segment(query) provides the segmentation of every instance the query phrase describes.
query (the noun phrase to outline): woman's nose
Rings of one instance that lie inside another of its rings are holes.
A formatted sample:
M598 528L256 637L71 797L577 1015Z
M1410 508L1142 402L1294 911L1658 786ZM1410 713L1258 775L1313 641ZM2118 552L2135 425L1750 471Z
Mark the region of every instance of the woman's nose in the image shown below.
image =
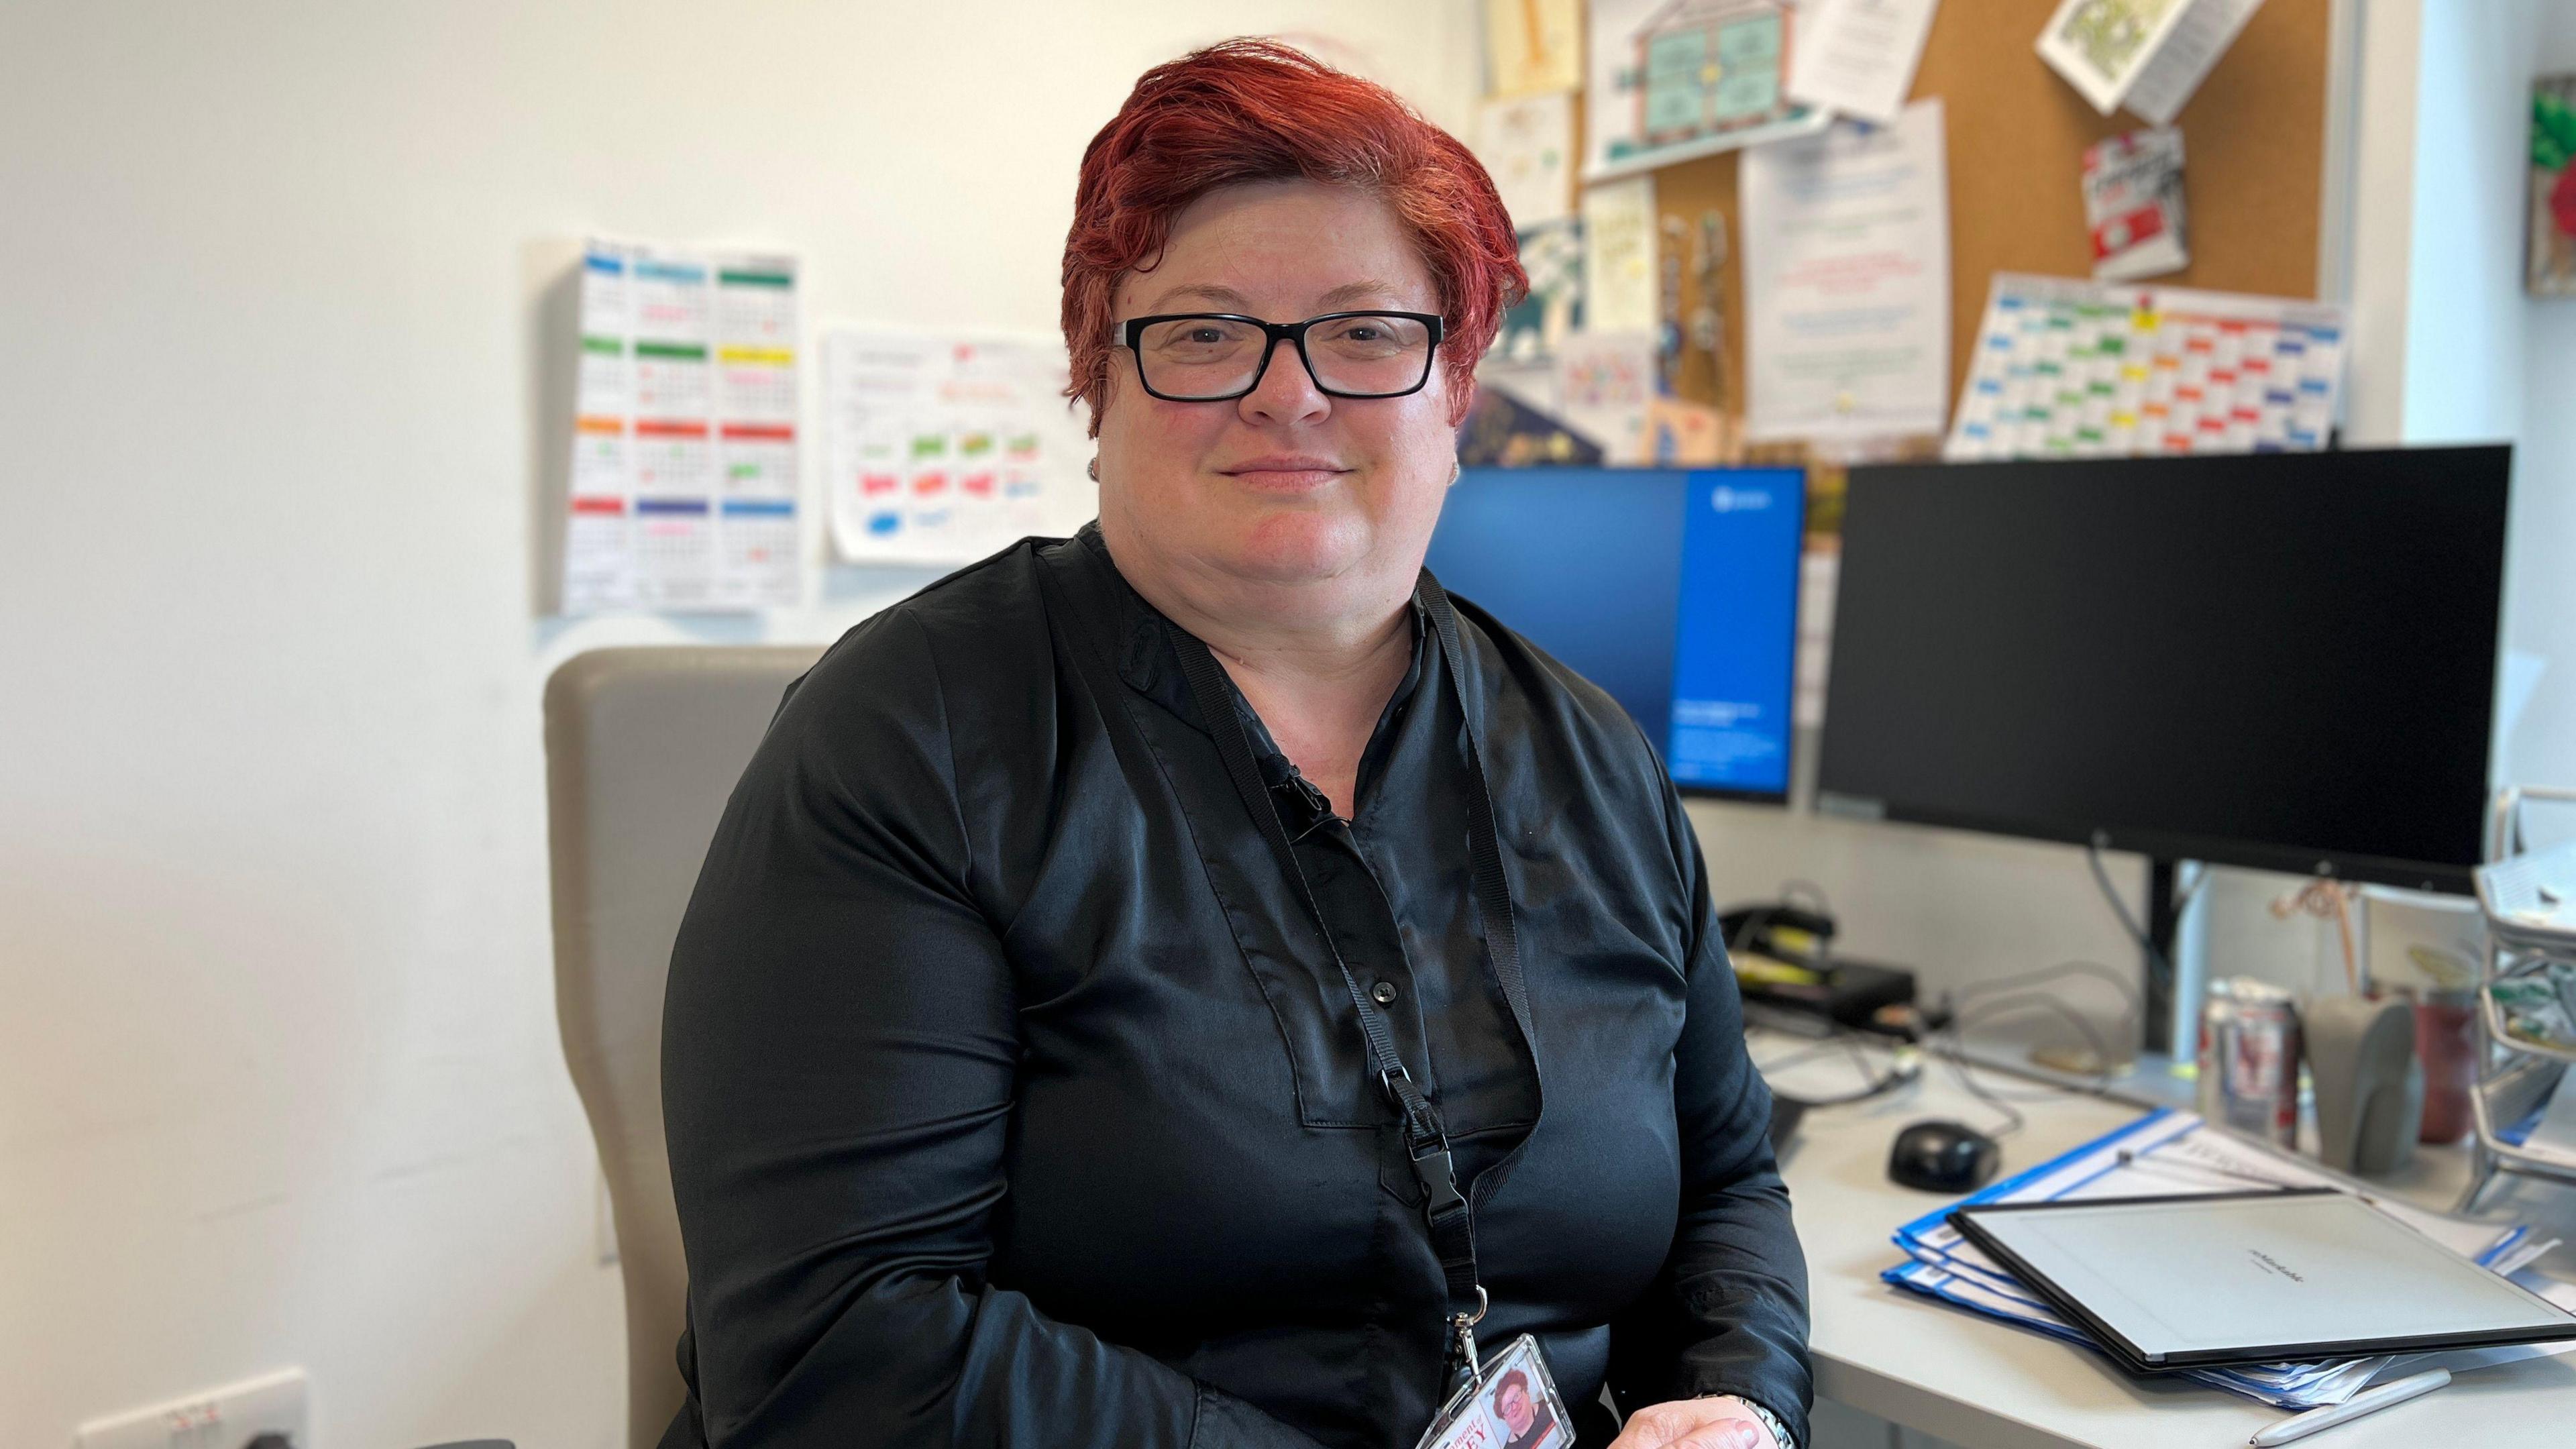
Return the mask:
M1241 412L1247 422L1276 424L1309 421L1329 414L1332 400L1320 390L1296 345L1283 340L1272 354L1268 366L1253 390L1240 401Z

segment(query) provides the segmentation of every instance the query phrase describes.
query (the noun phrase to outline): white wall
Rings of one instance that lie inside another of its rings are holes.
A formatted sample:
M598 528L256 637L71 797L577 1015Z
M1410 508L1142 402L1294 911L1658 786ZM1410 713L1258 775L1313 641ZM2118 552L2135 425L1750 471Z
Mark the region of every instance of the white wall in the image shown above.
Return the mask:
M2494 769L2500 782L2576 783L2576 420L2566 402L2576 395L2576 302L2532 299L2524 290L2531 77L2576 69L2576 7L2561 0L2368 0L2362 202L2355 249L2376 263L2359 268L2352 433L2362 441L2419 444L2510 440L2517 449L2502 635L2509 677L2537 663L2540 681L2498 725Z
M2352 345L2347 364L2344 431L2349 446L2389 446L2404 439L2408 307L2415 229L2416 120L2422 0L2351 0L2337 20L2353 14L2360 38L2355 58L2358 78L2348 123L2353 133L2352 215L2325 214L2326 253L2348 253Z
M2518 455L2508 633L2514 648L2543 658L2547 665L2525 709L2501 743L2507 777L2526 782L2576 786L2576 404L2576 299L2523 299L2523 355L2526 413ZM2540 15L2525 70L2532 74L2576 73L2576 6L2561 0L2533 0ZM2528 87L2518 75L2513 95L2517 117L2527 126ZM2517 131L2517 161L2527 161L2527 143ZM2514 217L2523 215L2519 185Z
M501 1434L538 1449L623 1443L616 1270L598 1265L593 1149L560 1061L551 1008L538 687L551 666L583 647L678 638L823 640L928 575L837 570L817 605L758 621L542 623L530 617L531 575L532 243L589 233L788 246L806 258L808 317L1050 330L1077 155L1142 67L1224 34L1280 29L1336 37L1447 124L1462 125L1477 81L1471 0L943 4L6 3L0 31L0 721L0 1444L65 1444L78 1420L293 1362L314 1373L322 1449Z
M2403 432L2407 443L2478 442L2515 439L2524 423L2523 197L2527 189L2530 49L2537 10L2534 0L2432 0L2422 4L2417 57L2415 148Z

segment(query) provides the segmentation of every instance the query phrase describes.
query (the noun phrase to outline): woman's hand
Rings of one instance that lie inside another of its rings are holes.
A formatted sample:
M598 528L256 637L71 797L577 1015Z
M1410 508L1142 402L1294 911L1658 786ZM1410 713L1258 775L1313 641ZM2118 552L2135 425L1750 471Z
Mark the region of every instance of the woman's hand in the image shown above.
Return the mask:
M1644 1407L1627 1418L1624 1428L1608 1449L1784 1449L1745 1402L1731 1395L1664 1402Z

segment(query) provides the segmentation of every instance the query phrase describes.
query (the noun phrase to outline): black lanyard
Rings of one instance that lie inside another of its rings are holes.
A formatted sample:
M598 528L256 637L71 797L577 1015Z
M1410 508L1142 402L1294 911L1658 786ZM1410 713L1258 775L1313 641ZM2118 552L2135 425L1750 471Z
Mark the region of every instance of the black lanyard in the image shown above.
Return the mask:
M1341 956L1258 768L1221 666L1203 642L1165 620L1195 701L1240 798L1280 860L1343 978L1366 1039L1371 1069L1400 1118L1414 1174L1423 1192L1425 1220L1447 1281L1451 1310L1447 1318L1453 1366L1473 1371L1478 1362L1472 1326L1483 1317L1489 1299L1478 1278L1472 1206L1456 1181L1448 1135L1439 1108L1421 1091L1401 1059L1389 1021ZM1470 852L1475 901L1487 952L1525 1040L1531 1039L1511 901L1504 875L1491 795L1471 720L1462 729L1472 788L1467 795ZM1420 576L1419 592L1439 634L1444 664L1465 721L1468 699L1459 631L1449 597L1427 569Z

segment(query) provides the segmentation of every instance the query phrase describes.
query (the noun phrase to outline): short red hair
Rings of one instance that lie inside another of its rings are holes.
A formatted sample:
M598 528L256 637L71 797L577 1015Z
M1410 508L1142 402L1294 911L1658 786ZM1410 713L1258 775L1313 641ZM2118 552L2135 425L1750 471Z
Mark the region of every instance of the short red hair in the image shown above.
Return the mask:
M1145 72L1120 110L1088 145L1080 169L1074 217L1064 251L1062 321L1072 366L1069 394L1090 402L1095 436L1108 389L1115 288L1130 270L1152 269L1181 210L1212 189L1241 183L1300 179L1362 187L1388 200L1432 275L1444 320L1441 360L1450 380L1454 425L1471 399L1473 369L1500 326L1502 313L1528 290L1511 221L1486 170L1460 141L1431 123L1384 86L1334 69L1287 45L1240 38L1217 44Z

